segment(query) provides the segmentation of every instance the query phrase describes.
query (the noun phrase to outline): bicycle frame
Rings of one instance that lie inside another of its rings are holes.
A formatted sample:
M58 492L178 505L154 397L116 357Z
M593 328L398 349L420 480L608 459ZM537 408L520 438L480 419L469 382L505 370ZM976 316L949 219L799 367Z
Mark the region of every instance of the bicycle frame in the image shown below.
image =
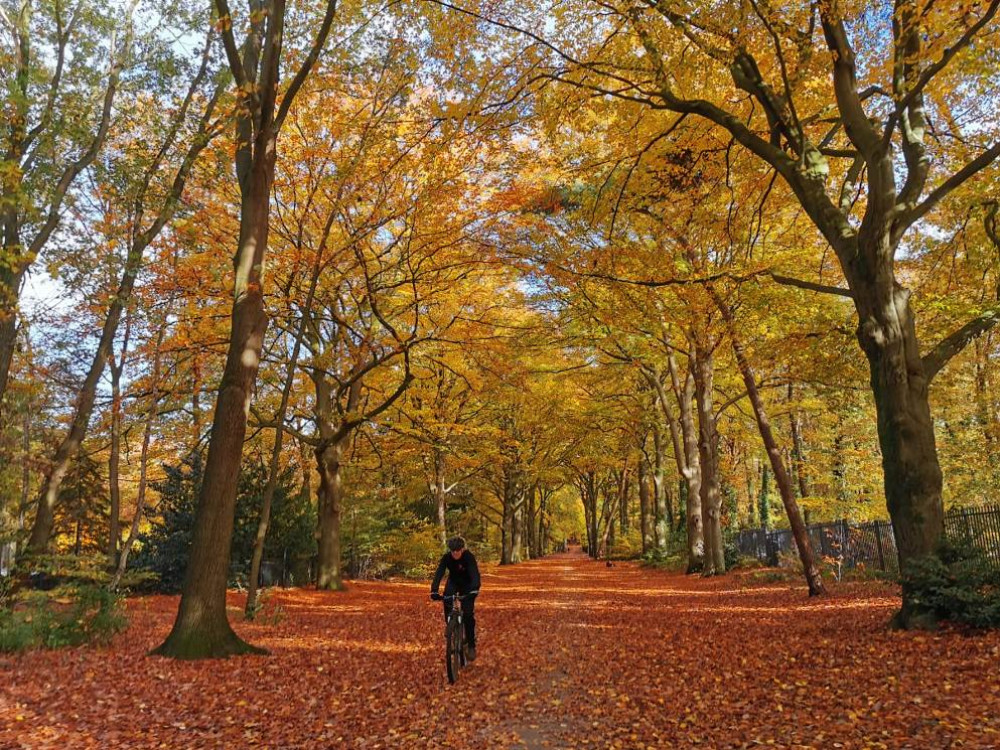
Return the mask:
M445 632L446 646L446 664L449 682L453 685L457 680L459 670L467 664L465 649L465 632L461 602L465 598L477 595L479 591L442 596L440 600L453 605L447 616Z

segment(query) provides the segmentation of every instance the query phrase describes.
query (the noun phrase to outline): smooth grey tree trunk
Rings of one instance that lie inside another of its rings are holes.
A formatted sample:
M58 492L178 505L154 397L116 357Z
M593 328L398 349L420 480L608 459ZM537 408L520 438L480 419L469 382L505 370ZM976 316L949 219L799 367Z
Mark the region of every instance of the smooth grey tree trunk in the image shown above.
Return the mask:
M639 463L637 478L640 510L640 521L642 545L642 551L645 555L651 548L653 544L653 535L651 531L649 479L648 460L643 456Z
M711 349L700 340L693 348L692 369L698 415L698 445L701 480L700 488L702 519L705 543L704 566L702 571L704 575L719 575L725 573L724 541L721 523L721 497L719 477L718 438L714 407L714 361Z
M674 356L670 355L668 362L672 386L679 407L680 417L680 428L684 458L683 476L687 489L687 520L688 560L687 573L701 572L708 561L709 548L706 541L702 505L700 457L698 447L698 433L694 418L695 385L693 375L690 367L682 384Z

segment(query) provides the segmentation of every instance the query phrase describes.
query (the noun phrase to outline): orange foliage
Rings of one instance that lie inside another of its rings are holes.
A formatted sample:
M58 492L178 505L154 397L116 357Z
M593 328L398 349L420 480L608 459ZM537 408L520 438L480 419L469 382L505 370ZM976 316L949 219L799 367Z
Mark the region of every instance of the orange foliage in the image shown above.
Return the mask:
M278 624L237 624L240 635L271 650L270 657L246 657L205 665L144 656L167 632L177 605L172 597L143 598L130 601L131 627L109 648L33 653L0 661L0 748L91 747L511 748L572 747L670 748L691 747L996 747L1000 741L999 632L972 639L952 630L932 634L887 632L884 624L899 602L894 589L884 584L844 584L823 601L808 601L798 584L750 585L730 578L707 580L642 570L625 563L610 569L576 555L558 555L510 568L487 568L477 614L480 632L479 659L462 672L458 685L448 687L443 662L443 624L439 607L427 601L428 584L355 582L346 593L287 590L273 596L286 615ZM241 595L231 594L230 605L241 608Z

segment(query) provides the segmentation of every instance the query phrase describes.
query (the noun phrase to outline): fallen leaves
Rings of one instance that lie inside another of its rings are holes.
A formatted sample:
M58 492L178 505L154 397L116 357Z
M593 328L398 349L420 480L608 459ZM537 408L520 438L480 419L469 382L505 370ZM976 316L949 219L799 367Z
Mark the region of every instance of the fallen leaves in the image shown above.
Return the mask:
M0 748L217 747L332 748L820 748L991 748L1000 745L999 633L970 637L954 630L933 634L896 633L885 628L898 599L892 586L844 584L825 600L810 601L798 586L734 587L732 578L709 580L652 572L621 564L611 570L582 558L558 557L487 572L477 614L480 631L479 659L450 687L444 673L441 607L427 603L425 584L356 582L344 593L286 590L274 595L287 615L279 625L233 622L242 637L269 649L272 656L190 663L145 656L168 632L178 600L162 596L129 600L131 626L108 647L32 653L0 660Z

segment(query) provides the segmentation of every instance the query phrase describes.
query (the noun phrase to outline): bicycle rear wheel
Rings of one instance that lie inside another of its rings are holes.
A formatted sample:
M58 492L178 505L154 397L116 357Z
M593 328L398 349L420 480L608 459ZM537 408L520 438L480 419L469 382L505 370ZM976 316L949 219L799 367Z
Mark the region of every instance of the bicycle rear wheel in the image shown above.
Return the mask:
M449 618L446 634L446 665L449 682L453 684L457 681L459 671L461 667L462 636L461 625L456 616Z

